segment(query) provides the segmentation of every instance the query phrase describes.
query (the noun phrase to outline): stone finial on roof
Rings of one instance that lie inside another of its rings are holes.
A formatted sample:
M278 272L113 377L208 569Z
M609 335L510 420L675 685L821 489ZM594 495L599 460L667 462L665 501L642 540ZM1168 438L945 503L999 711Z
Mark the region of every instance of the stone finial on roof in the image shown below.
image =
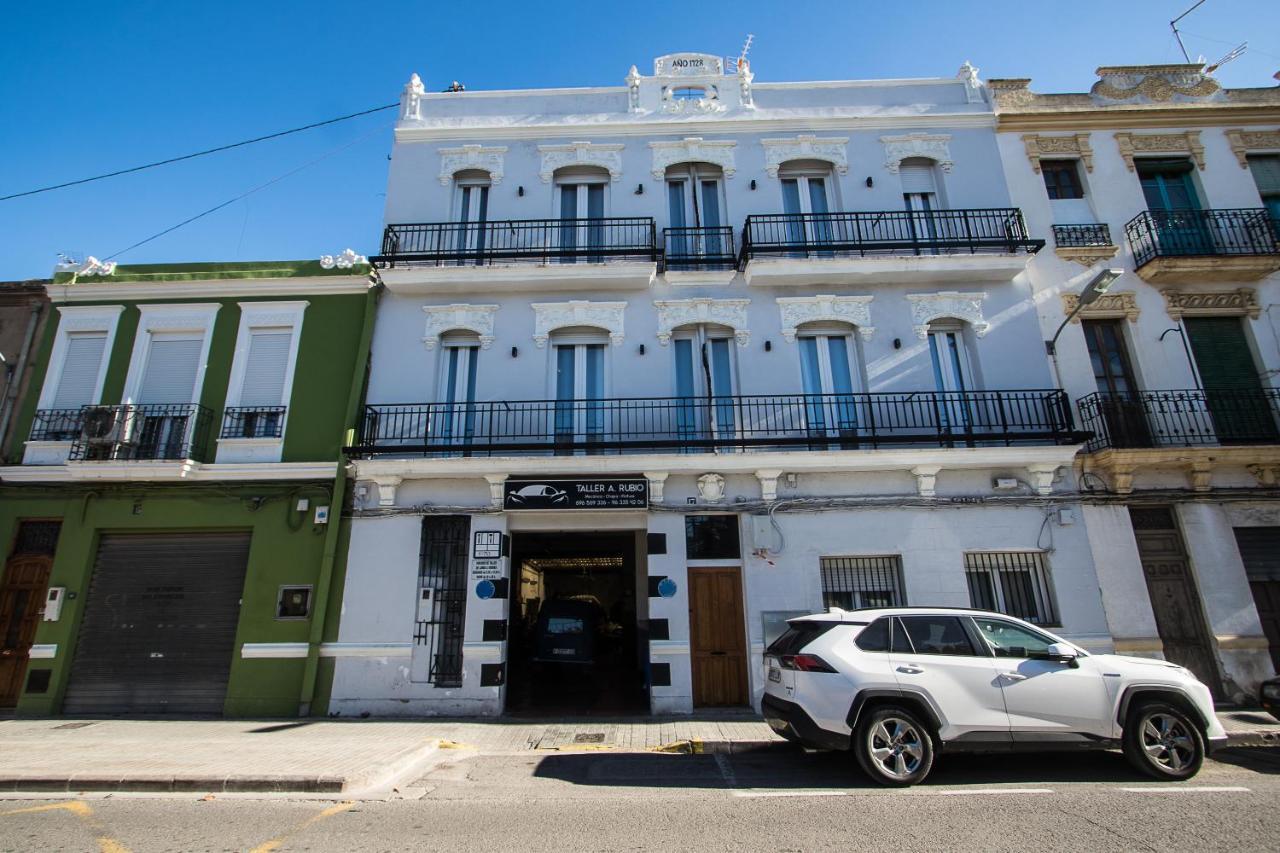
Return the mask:
M401 120L421 120L420 108L421 100L425 93L425 86L417 73L413 73L403 89L401 100Z

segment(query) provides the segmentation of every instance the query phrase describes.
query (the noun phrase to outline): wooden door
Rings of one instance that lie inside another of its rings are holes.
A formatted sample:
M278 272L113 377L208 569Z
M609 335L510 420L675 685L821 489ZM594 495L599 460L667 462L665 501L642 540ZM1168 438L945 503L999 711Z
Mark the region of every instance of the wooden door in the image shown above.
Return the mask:
M740 706L748 704L747 660L741 576L740 568L689 568L689 601L693 702L695 706Z
M1221 696L1221 682L1201 611L1201 607L1180 532L1175 526L1171 509L1163 507L1130 508L1135 535L1157 627L1162 642L1165 658L1188 669L1217 696Z
M1122 448L1151 446L1143 404L1137 386L1123 334L1122 320L1083 320L1082 325L1095 377L1096 385L1101 397L1100 406L1110 446Z
M53 558L46 556L18 555L10 559L0 580L0 708L9 708L15 706L22 689L22 683L26 673L30 650L42 612Z
M1280 527L1270 526L1235 528L1234 533L1244 566L1262 629L1268 641L1269 650L1273 666L1280 672Z

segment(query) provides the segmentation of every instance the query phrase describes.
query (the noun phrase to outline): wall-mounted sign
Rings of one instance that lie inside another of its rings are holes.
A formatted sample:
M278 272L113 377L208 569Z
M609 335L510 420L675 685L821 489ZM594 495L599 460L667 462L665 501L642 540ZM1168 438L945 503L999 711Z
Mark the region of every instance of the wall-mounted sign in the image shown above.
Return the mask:
M497 579L504 576L497 559L478 559L473 562L472 576L477 579Z
M671 598L675 596L678 590L677 583L669 577L665 577L657 584L657 590L661 598Z
M503 556L503 534L499 531L476 531L473 536L473 557L477 559L496 559Z
M602 479L507 480L504 485L504 509L509 510L579 510L644 509L648 507L648 481L644 478L614 478Z
M483 600L487 600L493 598L496 592L496 586L491 580L481 580L476 585L475 590L477 597Z
M723 61L721 57L698 53L677 53L655 58L654 70L655 76L678 76L723 75Z

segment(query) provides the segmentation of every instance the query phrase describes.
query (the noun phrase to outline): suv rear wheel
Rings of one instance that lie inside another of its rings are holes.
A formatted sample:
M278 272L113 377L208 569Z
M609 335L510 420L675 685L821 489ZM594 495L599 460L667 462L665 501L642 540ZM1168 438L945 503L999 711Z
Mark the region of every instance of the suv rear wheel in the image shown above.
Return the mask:
M1187 714L1175 706L1162 702L1144 702L1131 709L1126 720L1123 733L1123 750L1126 757L1135 768L1152 777L1168 781L1190 779L1200 769L1205 753L1204 738L1199 728Z
M861 767L874 782L891 786L905 786L919 783L929 774L933 759L933 742L928 729L912 711L900 706L882 706L864 714L859 722L855 736L854 751Z

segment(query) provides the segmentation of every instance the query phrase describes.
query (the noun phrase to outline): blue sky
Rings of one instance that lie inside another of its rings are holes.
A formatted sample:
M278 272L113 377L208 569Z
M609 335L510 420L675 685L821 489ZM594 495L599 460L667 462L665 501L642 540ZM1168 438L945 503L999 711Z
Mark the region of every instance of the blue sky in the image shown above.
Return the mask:
M748 32L756 34L751 63L759 81L951 75L968 58L985 77L1031 77L1037 91L1085 91L1098 65L1182 61L1167 24L1193 0L1078 0L1067 4L989 0L978 5L949 2L757 2L600 4L505 2L242 2L72 2L11 4L6 11L7 37L0 58L0 195L156 160L393 102L411 71L420 72L430 91L459 79L471 89L620 84L631 63L647 73L653 56L683 50L735 55ZM0 280L48 276L59 251L105 257L201 211L313 161L320 161L200 221L119 257L125 263L311 258L350 246L365 254L375 251L379 237L393 110L302 134L135 175L0 203ZM1188 51L1214 60L1247 38L1251 50L1217 75L1227 86L1269 86L1280 65L1280 4L1273 0L1210 0L1181 23Z

